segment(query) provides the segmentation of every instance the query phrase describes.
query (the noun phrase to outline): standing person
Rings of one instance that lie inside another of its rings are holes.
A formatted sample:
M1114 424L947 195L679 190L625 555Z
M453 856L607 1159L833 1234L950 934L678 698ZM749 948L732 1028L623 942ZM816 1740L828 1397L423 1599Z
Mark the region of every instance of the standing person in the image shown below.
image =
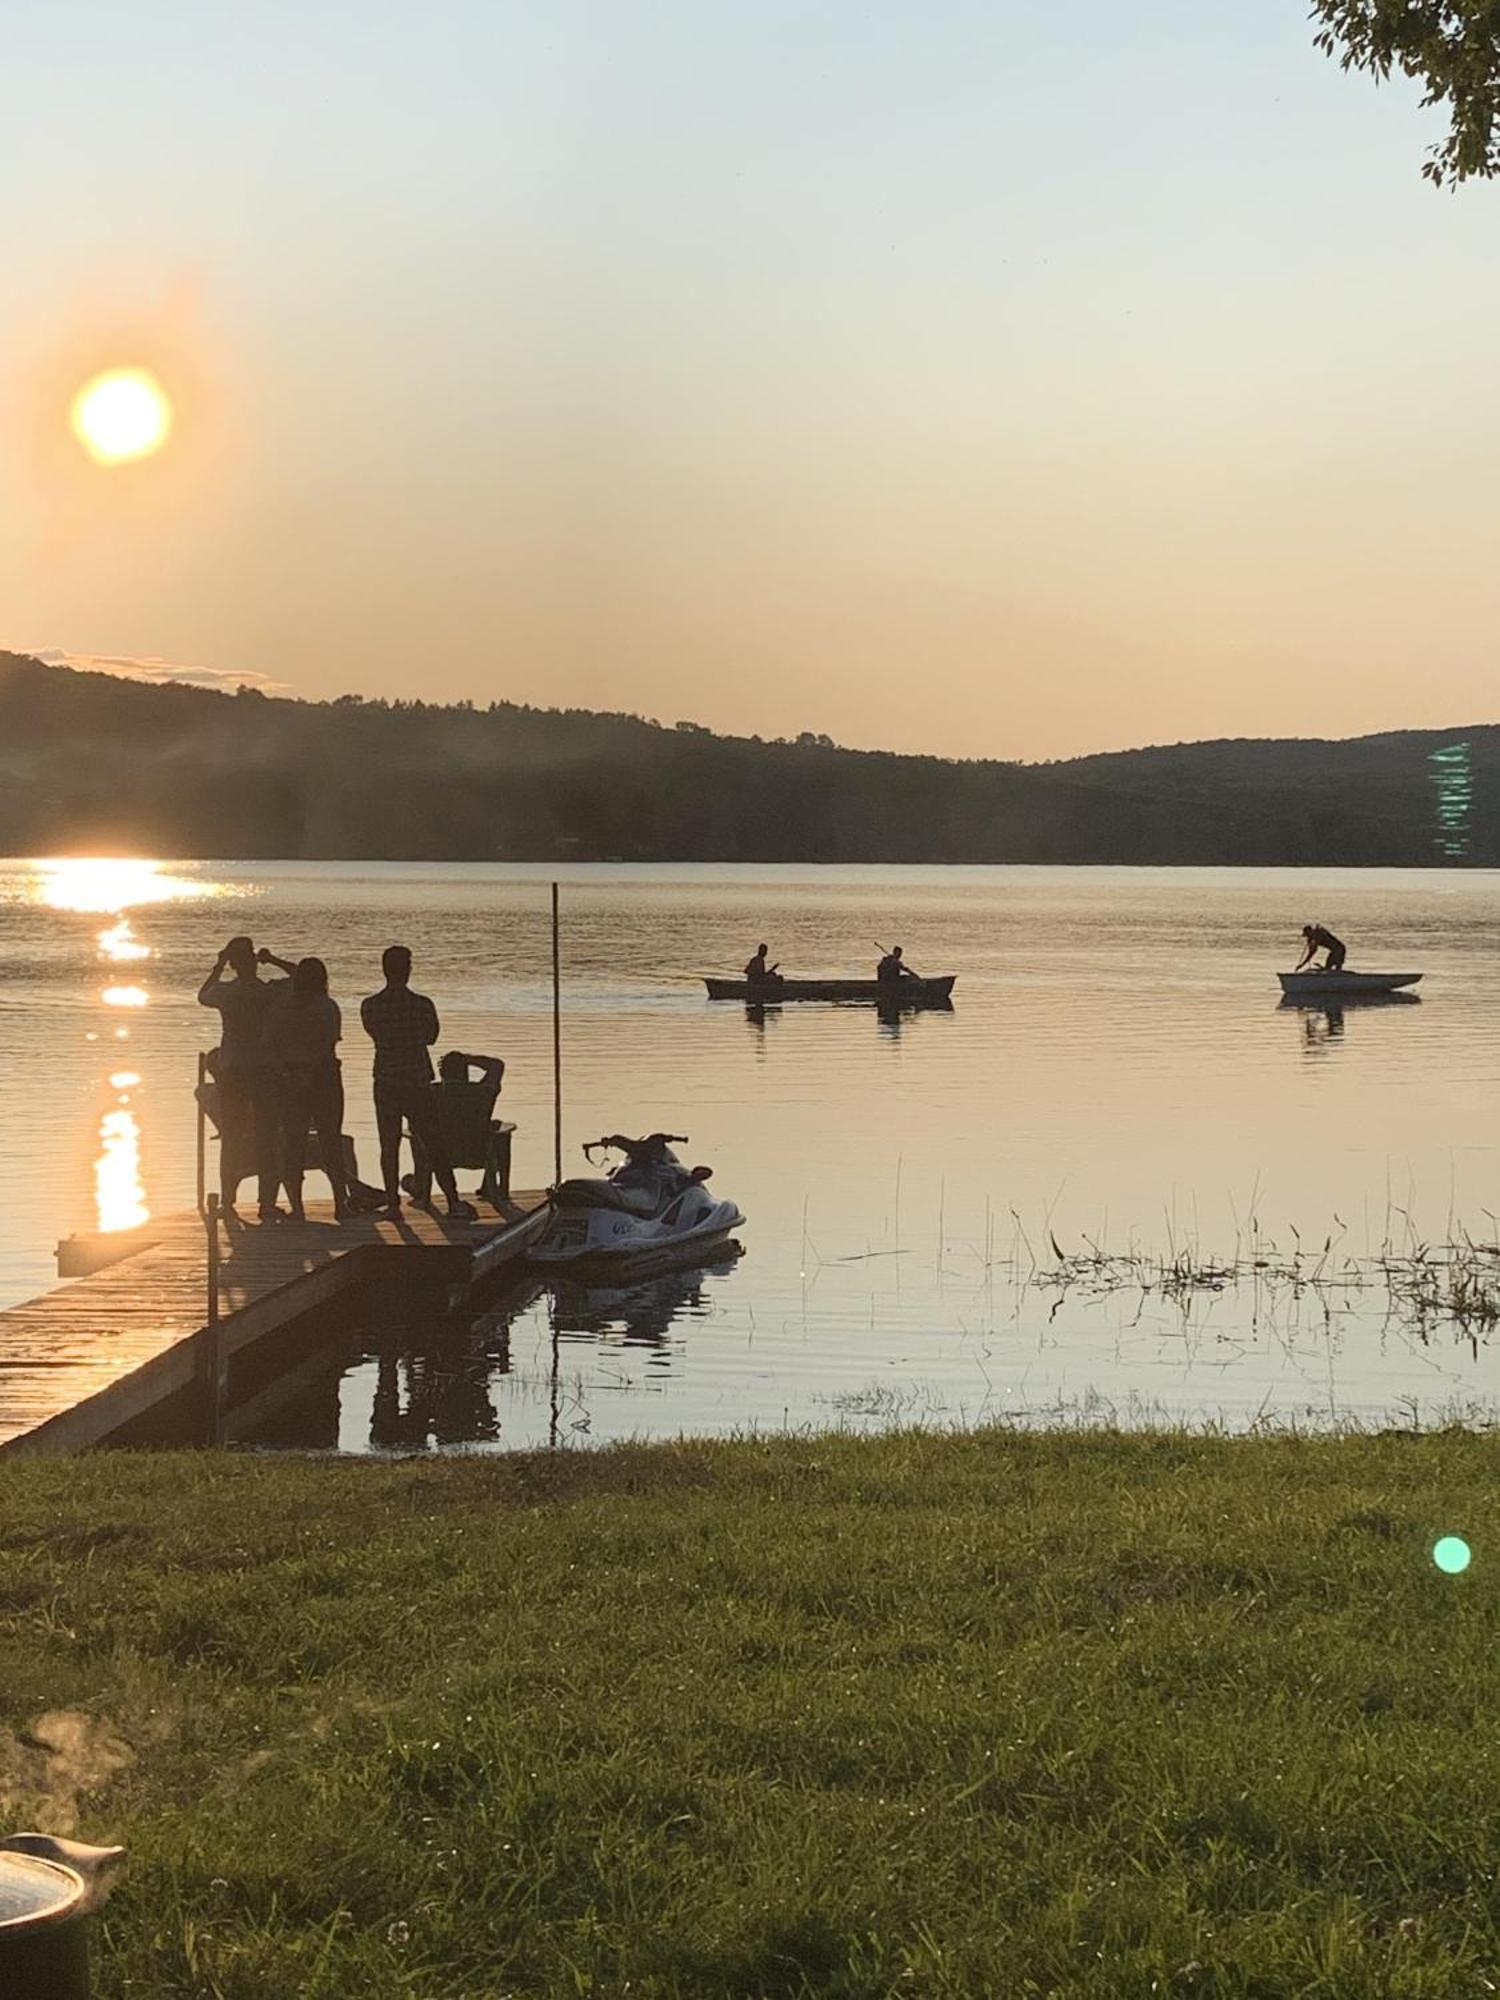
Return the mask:
M341 1068L336 1052L342 1033L341 1010L329 994L327 966L315 956L299 960L289 980L279 986L267 1010L263 1043L278 1075L281 1101L282 1170L293 1218L304 1219L302 1192L309 1124L316 1130L323 1167L331 1186L336 1220L343 1220L349 1214L343 1163L342 1127L344 1104Z
M232 1218L238 1184L237 1161L250 1160L257 1177L259 1220L270 1224L280 1217L276 1201L279 1178L279 1111L274 1070L263 1043L266 1010L285 982L261 982L258 965L270 963L289 973L293 967L265 949L257 952L249 936L237 936L226 943L198 994L199 1004L218 1010L222 1022L217 1072L221 1113L220 1179L222 1211Z
M1344 943L1321 925L1304 925L1302 931L1305 944L1304 955L1295 970L1299 971L1308 966L1318 950L1323 949L1326 953L1325 961L1320 970L1334 972L1343 969L1347 953Z
M361 1003L361 1021L375 1045L374 1096L386 1206L393 1212L401 1207L400 1152L403 1118L423 1146L452 1216L473 1219L476 1211L459 1197L437 1112L430 1050L441 1030L434 1002L410 989L412 957L408 947L391 944L381 956L386 985Z

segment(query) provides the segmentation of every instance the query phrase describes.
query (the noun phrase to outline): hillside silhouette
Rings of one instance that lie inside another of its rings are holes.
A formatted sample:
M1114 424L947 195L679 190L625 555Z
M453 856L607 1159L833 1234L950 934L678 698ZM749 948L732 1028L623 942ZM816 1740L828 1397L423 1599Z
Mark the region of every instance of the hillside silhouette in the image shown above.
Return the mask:
M1500 862L1500 727L1393 733L1346 741L1230 740L1131 751L1038 765L853 751L808 735L789 742L719 736L696 725L500 702L484 707L346 698L320 703L131 682L0 652L0 853L135 850L165 857L280 858L1215 864L1495 865Z

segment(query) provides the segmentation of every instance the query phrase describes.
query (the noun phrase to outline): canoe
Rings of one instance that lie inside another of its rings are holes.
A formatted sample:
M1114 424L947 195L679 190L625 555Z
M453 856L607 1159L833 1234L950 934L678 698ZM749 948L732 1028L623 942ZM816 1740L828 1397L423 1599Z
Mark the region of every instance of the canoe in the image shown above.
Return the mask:
M1363 973L1349 970L1301 972L1277 974L1283 993L1291 997L1315 999L1334 996L1390 993L1417 984L1423 976L1419 973Z
M898 983L887 984L873 980L843 979L819 980L778 977L770 981L751 983L744 979L704 978L710 1000L731 1000L761 1005L797 1001L853 1001L905 1006L939 1005L949 1000L957 975L934 978L904 978Z

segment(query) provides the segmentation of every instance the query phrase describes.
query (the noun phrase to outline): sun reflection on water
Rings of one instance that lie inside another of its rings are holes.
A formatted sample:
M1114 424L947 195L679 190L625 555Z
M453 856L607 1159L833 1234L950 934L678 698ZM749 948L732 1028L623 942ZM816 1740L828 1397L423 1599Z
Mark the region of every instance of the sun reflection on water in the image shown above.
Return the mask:
M34 861L26 892L28 900L61 911L118 916L133 907L183 900L216 897L234 893L229 885L172 875L161 862L138 858L116 857L53 857Z
M140 1169L140 1129L133 1112L119 1106L103 1114L100 1121L101 1152L94 1167L96 1203L99 1231L108 1233L137 1227L150 1219Z
M144 960L152 955L151 947L137 939L128 918L122 917L113 925L97 934L101 956L115 962L124 962Z
M135 985L113 985L102 990L101 998L106 1005L114 1007L141 1008L148 1004L149 996L145 989Z

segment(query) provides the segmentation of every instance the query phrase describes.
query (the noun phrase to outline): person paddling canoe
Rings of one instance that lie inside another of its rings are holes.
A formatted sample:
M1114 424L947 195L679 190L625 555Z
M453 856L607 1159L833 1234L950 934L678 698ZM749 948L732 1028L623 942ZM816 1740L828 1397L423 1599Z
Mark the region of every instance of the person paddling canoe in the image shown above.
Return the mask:
M876 969L876 979L880 986L887 989L897 987L905 980L917 980L921 977L904 962L901 945L897 945L882 957Z
M1334 972L1343 969L1348 950L1343 942L1321 925L1304 925L1302 932L1305 943L1305 951L1302 959L1294 970L1299 971L1308 966L1320 948L1327 953L1321 971Z
M756 953L744 967L743 976L751 986L764 985L774 980L778 972L778 964L768 964L768 944L762 943L757 946Z

